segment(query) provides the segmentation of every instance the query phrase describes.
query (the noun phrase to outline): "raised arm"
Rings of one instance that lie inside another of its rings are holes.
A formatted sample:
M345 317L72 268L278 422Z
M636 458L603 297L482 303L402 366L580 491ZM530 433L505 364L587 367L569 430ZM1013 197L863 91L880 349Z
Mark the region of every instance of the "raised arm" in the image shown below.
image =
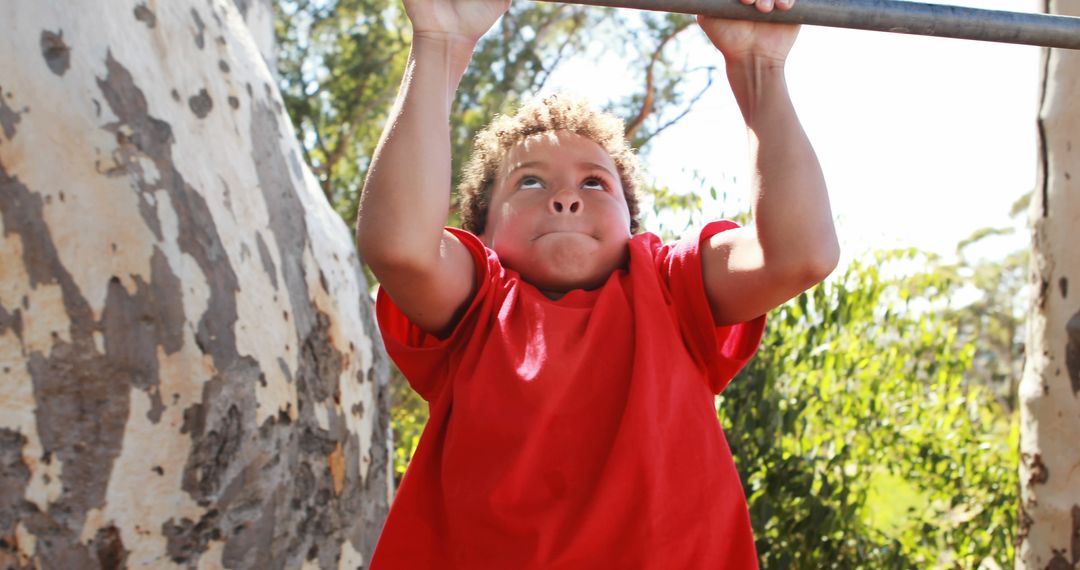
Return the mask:
M838 262L839 249L824 179L816 156L798 120L787 89L784 73L785 61L799 29L795 26L722 20L700 17L698 22L716 47L724 54L728 79L747 126L752 165L751 181L753 224L715 235L703 249L702 258L705 285L716 325L739 323L759 316L827 278ZM772 0L755 0L759 10L772 10ZM776 8L787 9L791 6L776 2Z
M507 9L510 0L406 0L405 9L413 25L413 43L400 89L372 161L360 201L357 220L357 240L359 252L390 297L415 324L432 334L447 330L470 299L476 287L474 264L466 248L454 237L443 229L449 212L451 177L449 114L455 92L478 40Z

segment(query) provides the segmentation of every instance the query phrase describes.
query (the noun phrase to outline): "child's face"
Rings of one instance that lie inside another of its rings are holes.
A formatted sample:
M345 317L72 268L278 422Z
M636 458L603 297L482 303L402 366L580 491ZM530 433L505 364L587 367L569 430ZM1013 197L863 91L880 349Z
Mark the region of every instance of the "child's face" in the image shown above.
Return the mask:
M499 257L503 265L520 273L523 279L553 296L578 288L592 289L601 286L612 272L625 264L630 223L629 211L615 164L604 149L588 138L565 131L532 135L511 148L500 168L493 186L485 230L480 237Z

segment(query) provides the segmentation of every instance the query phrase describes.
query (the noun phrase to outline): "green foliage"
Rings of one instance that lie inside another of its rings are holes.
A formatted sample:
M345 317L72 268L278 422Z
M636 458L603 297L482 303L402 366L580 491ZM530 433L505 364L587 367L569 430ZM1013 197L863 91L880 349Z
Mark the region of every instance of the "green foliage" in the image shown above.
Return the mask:
M1008 412L1016 409L1017 388L1022 370L1024 353L1023 327L1028 309L1029 289L1028 280L1029 252L1027 248L1019 249L1002 256L996 247L990 259L971 255L971 251L998 236L1007 236L1013 233L1013 228L982 228L957 245L957 260L953 263L935 263L935 270L943 279L952 296L963 297L965 302L946 312L945 317L956 324L960 341L975 343L976 349L968 379L989 387ZM1017 216L1018 208L1025 208L1030 197L1029 193L1019 199L1013 207L1013 216Z
M1004 566L1012 559L1017 481L1016 425L1003 417L991 394L979 384L964 382L975 348L957 345L956 328L932 308L945 303L932 275L886 277L884 271L910 265L915 253L883 255L869 263L855 262L842 274L774 311L760 352L718 400L721 419L744 482L763 566L771 568L976 568L986 557Z
M394 456L394 466L395 490L399 484L416 449L428 418L428 405L416 392L411 389L407 381L396 367L391 367L391 426L393 439L395 443Z

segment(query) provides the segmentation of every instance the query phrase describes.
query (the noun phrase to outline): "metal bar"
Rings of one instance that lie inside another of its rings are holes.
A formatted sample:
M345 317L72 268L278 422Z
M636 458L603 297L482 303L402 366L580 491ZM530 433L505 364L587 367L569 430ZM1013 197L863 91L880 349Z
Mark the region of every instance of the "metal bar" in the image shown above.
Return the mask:
M1080 49L1080 17L1001 11L897 0L797 0L789 11L774 10L768 14L762 14L752 6L743 5L739 0L568 0L572 3L579 4L692 14L701 14L731 19L779 22L987 41L1073 49Z

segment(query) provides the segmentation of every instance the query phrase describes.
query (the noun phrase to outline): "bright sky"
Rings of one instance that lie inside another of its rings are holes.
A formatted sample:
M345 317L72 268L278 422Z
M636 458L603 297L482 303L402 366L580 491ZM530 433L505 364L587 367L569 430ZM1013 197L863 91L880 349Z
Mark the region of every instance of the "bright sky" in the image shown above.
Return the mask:
M1013 202L1034 186L1036 166L1036 119L1040 48L962 40L804 26L788 62L788 82L798 113L822 162L846 258L870 249L913 246L949 255L957 243L981 227L1011 225L1008 213ZM658 183L676 189L700 188L693 172L730 197L747 197L747 150L743 122L721 73L713 88L686 118L653 141L647 165ZM572 63L550 84L554 88L589 85L590 91L572 88L599 103L632 92L636 86L618 69L593 62ZM722 64L722 58L695 28L684 34L691 65ZM959 0L952 4L1011 11L1038 12L1037 0ZM1021 229L1016 237L989 242L979 253L993 257L1027 244L1027 232Z

